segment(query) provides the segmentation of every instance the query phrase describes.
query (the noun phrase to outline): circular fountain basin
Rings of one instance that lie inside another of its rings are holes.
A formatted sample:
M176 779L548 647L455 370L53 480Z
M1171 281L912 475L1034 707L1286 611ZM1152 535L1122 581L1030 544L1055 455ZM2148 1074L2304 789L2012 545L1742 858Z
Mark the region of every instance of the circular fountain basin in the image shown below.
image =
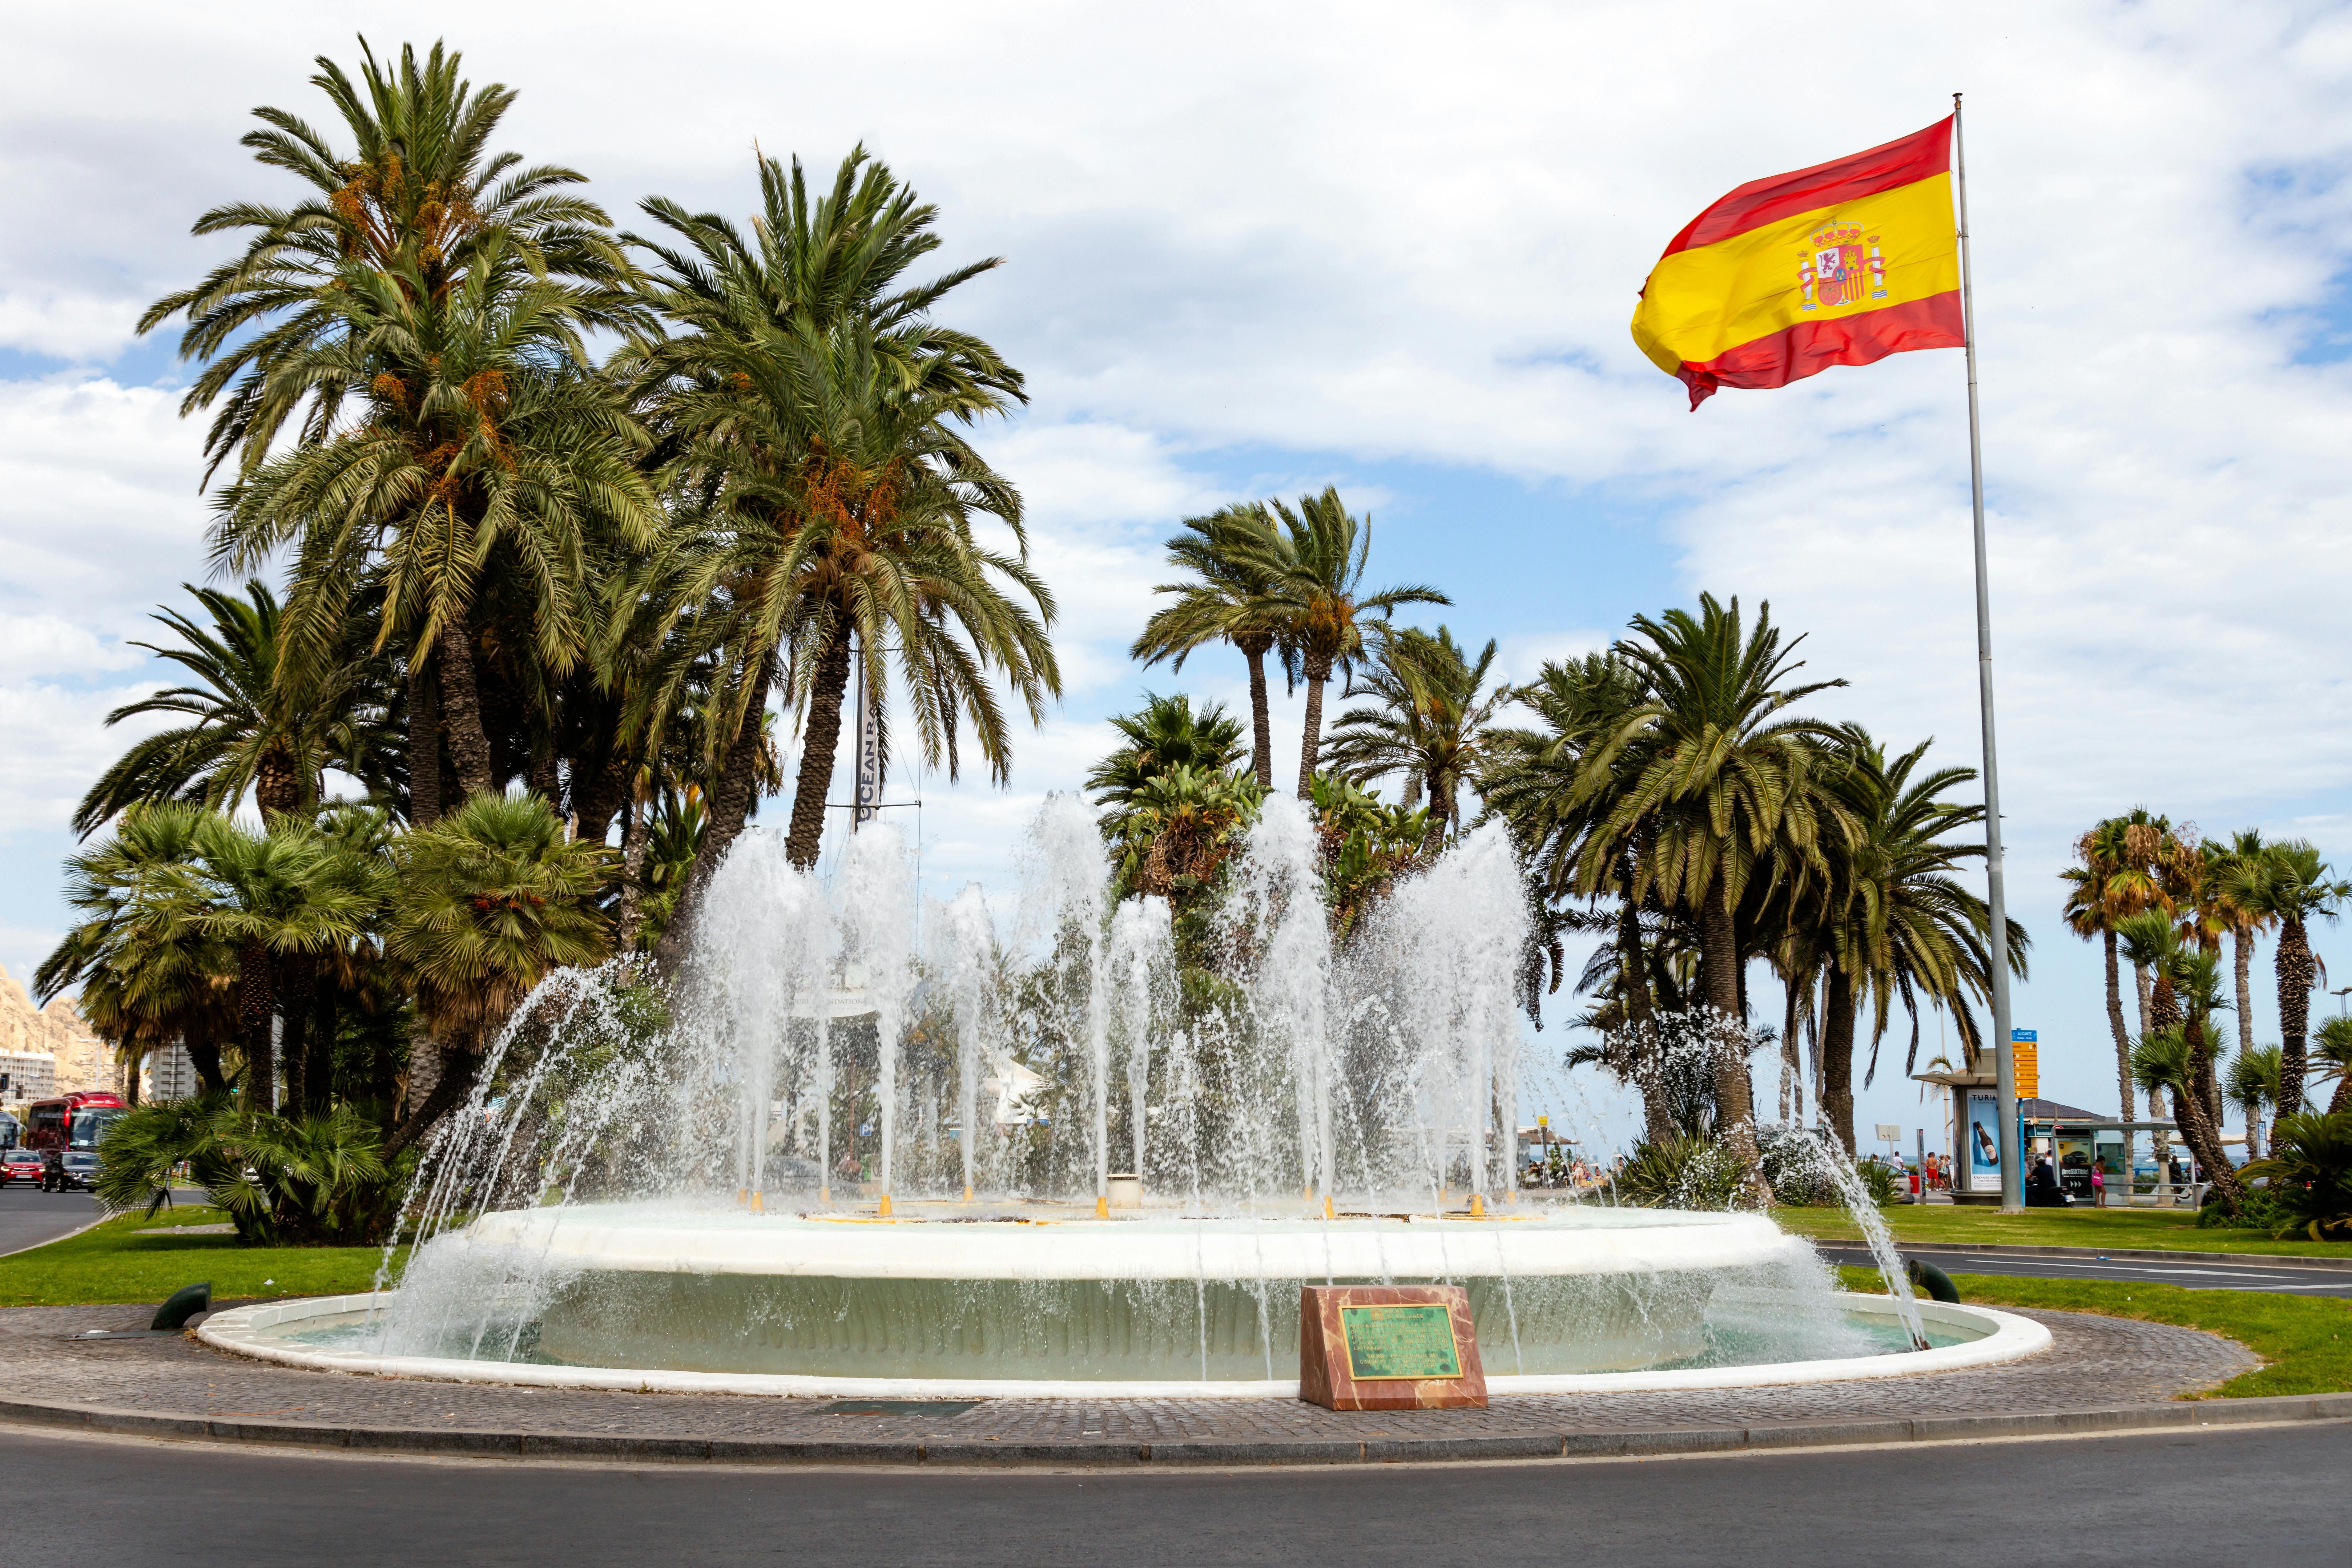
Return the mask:
M1502 1217L1202 1218L1154 1212L1105 1220L1056 1209L979 1216L949 1205L897 1216L769 1214L644 1205L554 1207L490 1215L424 1249L397 1294L223 1314L204 1333L223 1347L299 1363L497 1381L793 1394L959 1389L972 1394L1250 1394L1295 1392L1301 1284L1444 1282L1466 1287L1489 1385L1500 1392L1568 1388L1594 1376L1696 1377L1698 1385L1734 1384L1755 1368L1703 1364L1728 1311L1748 1326L1811 1326L1761 1356L1822 1362L1918 1363L2002 1337L1990 1314L1943 1317L1942 1348L1907 1355L1871 1354L1869 1309L1833 1305L1814 1252L1760 1215L1583 1208Z
M1295 1376L1252 1381L1064 1382L985 1378L829 1377L569 1365L383 1353L374 1349L386 1312L397 1306L397 1293L317 1298L230 1310L207 1318L197 1330L200 1340L223 1351L305 1369L452 1382L634 1392L847 1398L1297 1398L1300 1385ZM1937 1344L1929 1350L1724 1365L1568 1374L1489 1374L1489 1394L1503 1396L1750 1387L1930 1374L2011 1362L2049 1349L2050 1331L2031 1320L1990 1309L1923 1301L1916 1306ZM1828 1300L1846 1318L1892 1339L1900 1321L1887 1297L1837 1293Z

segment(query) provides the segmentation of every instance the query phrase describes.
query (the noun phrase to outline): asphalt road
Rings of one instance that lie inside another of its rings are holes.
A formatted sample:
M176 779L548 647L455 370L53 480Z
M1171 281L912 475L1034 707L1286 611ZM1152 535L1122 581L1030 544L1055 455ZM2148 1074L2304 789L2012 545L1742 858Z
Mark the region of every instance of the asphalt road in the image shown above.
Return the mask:
M747 1470L530 1466L510 1462L362 1459L0 1432L0 1472L9 1479L11 1557L89 1568L156 1564L558 1564L847 1563L891 1565L1314 1564L1707 1564L1759 1568L1843 1561L2027 1568L2035 1564L2344 1566L2352 1532L2352 1423L2103 1438L1575 1464L1402 1467L1168 1474Z
M1949 1274L1969 1273L2021 1277L2160 1283L2192 1289L2234 1289L2352 1298L2352 1270L2294 1267L2290 1260L2179 1263L2126 1258L2067 1258L1970 1252L1967 1250L1902 1247L1902 1256L1929 1263ZM1832 1262L1869 1267L1874 1260L1861 1244L1821 1243L1820 1249Z
M87 1192L43 1193L30 1182L18 1180L0 1187L0 1255L33 1247L68 1234L92 1222L98 1216L93 1198Z

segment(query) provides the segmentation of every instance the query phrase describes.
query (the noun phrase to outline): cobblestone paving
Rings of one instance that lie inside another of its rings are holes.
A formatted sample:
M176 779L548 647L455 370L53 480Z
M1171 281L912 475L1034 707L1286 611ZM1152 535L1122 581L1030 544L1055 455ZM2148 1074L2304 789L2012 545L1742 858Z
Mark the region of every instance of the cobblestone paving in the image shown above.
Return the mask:
M2200 1331L2079 1314L2023 1312L2052 1329L2052 1350L2004 1366L1910 1377L1755 1389L1538 1396L1497 1396L1486 1411L1335 1413L1293 1400L989 1400L953 1415L824 1412L821 1400L709 1394L651 1394L437 1383L288 1369L219 1352L188 1337L75 1342L65 1336L88 1329L144 1329L149 1309L67 1307L0 1310L0 1396L157 1414L277 1419L338 1426L639 1436L1002 1440L1305 1440L1604 1432L1963 1415L2019 1414L2155 1403L2210 1388L2261 1364L2243 1346Z

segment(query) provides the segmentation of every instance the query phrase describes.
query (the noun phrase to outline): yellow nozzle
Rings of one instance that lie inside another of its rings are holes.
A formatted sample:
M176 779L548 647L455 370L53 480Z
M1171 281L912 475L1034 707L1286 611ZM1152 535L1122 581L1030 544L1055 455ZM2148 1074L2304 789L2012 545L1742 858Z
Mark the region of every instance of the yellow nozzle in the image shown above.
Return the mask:
M1470 1195L1469 1213L1472 1217L1485 1217L1485 1208L1482 1194L1475 1193Z
M760 1192L754 1191L750 1194L750 1208L756 1213L764 1213L763 1194Z
M892 1207L892 1201L889 1195L886 1194L879 1196L878 1213L881 1217L890 1217L893 1212Z
M1096 1202L1096 1217L1107 1219L1108 1215L1108 1195L1098 1195Z
M966 1184L963 1190L962 1202L968 1204L973 1201L973 1189L970 1184Z
M1323 1215L1328 1220L1336 1218L1333 1199L1328 1194L1323 1200Z

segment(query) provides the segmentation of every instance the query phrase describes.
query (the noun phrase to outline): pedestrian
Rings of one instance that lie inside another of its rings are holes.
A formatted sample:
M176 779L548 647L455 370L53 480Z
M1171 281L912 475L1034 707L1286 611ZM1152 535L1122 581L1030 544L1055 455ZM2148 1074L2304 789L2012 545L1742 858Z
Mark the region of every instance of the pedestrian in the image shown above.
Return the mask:
M2095 1163L2090 1171L2090 1183L2095 1207L2105 1207L2105 1184L2100 1167Z

